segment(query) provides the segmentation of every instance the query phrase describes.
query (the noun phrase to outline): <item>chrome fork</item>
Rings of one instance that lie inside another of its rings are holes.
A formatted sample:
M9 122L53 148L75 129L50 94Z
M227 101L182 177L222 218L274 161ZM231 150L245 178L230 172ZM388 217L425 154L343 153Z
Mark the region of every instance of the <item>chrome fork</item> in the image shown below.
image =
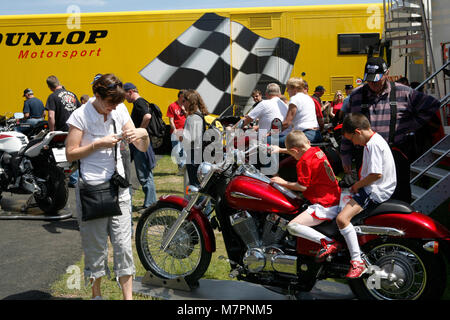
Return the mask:
M201 194L197 191L198 192L194 192L188 204L182 211L180 215L172 226L167 234L163 239L161 246L161 250L165 251L168 247L182 224L189 214L194 205L195 205ZM204 188L214 173L214 170L211 170L202 182L200 188L200 189Z
M161 245L161 250L165 251L166 250L184 221L187 217L188 216L190 211L197 201L200 195L199 193L195 193L191 198L188 204L182 211L180 215L172 226L167 234L164 238Z

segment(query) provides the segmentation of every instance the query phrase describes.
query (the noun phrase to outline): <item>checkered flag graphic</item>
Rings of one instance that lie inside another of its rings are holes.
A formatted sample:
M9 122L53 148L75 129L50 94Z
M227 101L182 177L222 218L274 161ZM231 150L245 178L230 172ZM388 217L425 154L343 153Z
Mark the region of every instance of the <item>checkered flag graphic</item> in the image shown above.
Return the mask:
M229 18L222 17L213 13L206 13L176 39L153 60L139 72L145 79L158 86L177 89L196 89L201 95L210 113L219 114L231 104L231 95L233 91L234 103L240 106L252 105L251 92L256 88L264 89L269 82L273 82L284 85L289 78L300 46L289 39L282 38L264 39L237 22L231 22Z

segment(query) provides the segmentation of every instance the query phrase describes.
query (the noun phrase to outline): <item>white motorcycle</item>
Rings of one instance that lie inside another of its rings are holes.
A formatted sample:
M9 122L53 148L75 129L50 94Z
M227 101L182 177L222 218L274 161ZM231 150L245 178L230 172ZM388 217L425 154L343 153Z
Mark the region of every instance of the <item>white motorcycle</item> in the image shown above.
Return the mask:
M6 191L16 194L32 194L37 205L45 214L55 214L60 210L64 208L68 199L68 189L65 179L72 171L72 164L68 162L65 156L65 140L67 136L67 132L56 131L48 132L43 131L29 141L26 135L16 131L0 131L0 200L1 198L1 193ZM20 118L21 113L17 113L14 118Z

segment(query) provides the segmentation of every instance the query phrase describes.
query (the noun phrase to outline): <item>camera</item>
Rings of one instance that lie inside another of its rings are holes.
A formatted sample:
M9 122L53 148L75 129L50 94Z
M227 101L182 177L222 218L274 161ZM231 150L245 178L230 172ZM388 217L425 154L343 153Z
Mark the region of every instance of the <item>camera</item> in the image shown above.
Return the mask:
M127 179L126 179L120 175L117 171L115 171L111 178L111 182L115 185L122 188L127 188L131 185L130 184Z

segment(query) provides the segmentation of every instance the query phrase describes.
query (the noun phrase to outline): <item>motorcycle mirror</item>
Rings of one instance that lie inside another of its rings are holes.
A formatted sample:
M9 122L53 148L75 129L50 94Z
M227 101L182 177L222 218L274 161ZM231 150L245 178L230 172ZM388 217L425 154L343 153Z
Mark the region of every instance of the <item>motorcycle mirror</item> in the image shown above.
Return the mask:
M14 118L17 119L22 119L24 118L24 114L20 112L16 112L18 113L14 113Z
M282 122L279 118L275 118L275 120L274 118L271 124L271 131L278 130L278 132L281 132L282 126Z

